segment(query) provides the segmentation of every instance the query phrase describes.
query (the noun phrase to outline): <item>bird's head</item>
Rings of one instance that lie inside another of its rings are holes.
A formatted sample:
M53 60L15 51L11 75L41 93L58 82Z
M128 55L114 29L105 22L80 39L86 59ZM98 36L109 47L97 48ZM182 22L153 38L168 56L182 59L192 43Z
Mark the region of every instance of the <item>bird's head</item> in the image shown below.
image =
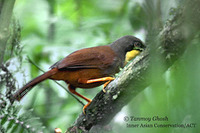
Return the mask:
M129 39L130 37L130 42L133 42L131 43L130 44L130 45L126 52L125 63L126 65L127 63L128 62L134 58L139 54L141 53L139 52L142 52L146 47L141 40L133 36L128 36Z
M124 36L120 38L111 44L111 46L116 52L121 54L121 55L125 56L125 61L127 62L134 58L135 57L146 48L146 47L141 40L133 36L129 35L125 36Z

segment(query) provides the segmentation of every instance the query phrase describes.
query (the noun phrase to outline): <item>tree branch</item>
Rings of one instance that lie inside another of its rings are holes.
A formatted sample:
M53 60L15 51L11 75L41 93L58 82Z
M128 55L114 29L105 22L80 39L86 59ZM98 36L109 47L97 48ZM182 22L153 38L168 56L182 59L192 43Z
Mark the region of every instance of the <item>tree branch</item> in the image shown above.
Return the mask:
M2 10L1 8L0 11L0 66L2 65L4 57L4 54L6 46L7 41L9 37L9 28L10 22L12 15L14 5L15 1L16 0L7 0L3 1L0 1L0 2L2 5L0 8L2 7Z
M122 108L124 106L130 102L137 94L145 89L150 84L151 78L148 74L150 70L150 67L155 65L151 63L151 57L147 49L138 56L128 65L120 72L116 79L109 84L106 88L107 92L105 93L102 91L97 94L90 105L86 110L86 115L80 114L75 123L65 132L86 132L90 131L96 127L94 126L108 124L112 119ZM189 0L184 3L184 7L178 9L175 13L173 18L166 23L163 29L160 33L157 38L161 44L156 47L156 51L162 56L163 62L165 62L165 66L163 72L167 70L183 53L185 51L186 47L191 41L194 37L197 32L199 32L200 26L199 21L200 23L200 14L198 5L200 5L199 0L189 1ZM152 41L151 38L147 38L146 45L150 45ZM193 13L197 17L191 17ZM190 25L192 22L192 26ZM187 30L187 34L185 33Z

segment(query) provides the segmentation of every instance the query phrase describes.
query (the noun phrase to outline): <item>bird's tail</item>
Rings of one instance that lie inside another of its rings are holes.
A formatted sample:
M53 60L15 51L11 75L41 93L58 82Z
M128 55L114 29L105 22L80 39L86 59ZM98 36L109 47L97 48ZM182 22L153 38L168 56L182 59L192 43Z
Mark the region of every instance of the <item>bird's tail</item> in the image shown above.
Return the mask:
M23 97L24 96L36 85L41 82L53 75L57 72L57 69L52 69L47 72L35 78L29 82L15 93L13 96L13 100L17 100L20 101Z

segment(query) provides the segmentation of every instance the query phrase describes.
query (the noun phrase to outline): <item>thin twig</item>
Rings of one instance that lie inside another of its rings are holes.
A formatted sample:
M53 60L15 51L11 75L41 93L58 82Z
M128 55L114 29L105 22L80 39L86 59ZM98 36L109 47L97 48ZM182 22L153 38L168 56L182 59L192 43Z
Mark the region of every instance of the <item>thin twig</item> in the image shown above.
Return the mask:
M81 104L84 106L84 103L71 93L70 93L68 89L58 82L54 80L52 80L66 91L73 97ZM27 56L28 61L33 65L39 70L43 72L44 73L46 72L43 70L35 63Z

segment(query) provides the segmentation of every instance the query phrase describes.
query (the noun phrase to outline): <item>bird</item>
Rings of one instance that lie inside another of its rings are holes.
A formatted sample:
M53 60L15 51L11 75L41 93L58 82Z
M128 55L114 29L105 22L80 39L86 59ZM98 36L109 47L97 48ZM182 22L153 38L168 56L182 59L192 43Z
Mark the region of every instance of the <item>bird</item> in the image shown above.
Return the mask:
M107 45L93 47L81 49L74 52L70 54L61 60L57 62L50 67L50 70L39 76L30 81L26 84L13 95L14 100L20 101L34 86L47 79L56 80L61 80L67 83L69 91L75 95L87 101L87 104L83 107L83 111L85 115L85 110L90 104L92 100L82 95L76 91L76 88L80 88L87 89L96 87L104 84L103 91L106 92L104 88L114 79L114 75L120 71L120 68L123 68L127 62L136 56L146 48L146 47L140 39L130 35L126 35Z

